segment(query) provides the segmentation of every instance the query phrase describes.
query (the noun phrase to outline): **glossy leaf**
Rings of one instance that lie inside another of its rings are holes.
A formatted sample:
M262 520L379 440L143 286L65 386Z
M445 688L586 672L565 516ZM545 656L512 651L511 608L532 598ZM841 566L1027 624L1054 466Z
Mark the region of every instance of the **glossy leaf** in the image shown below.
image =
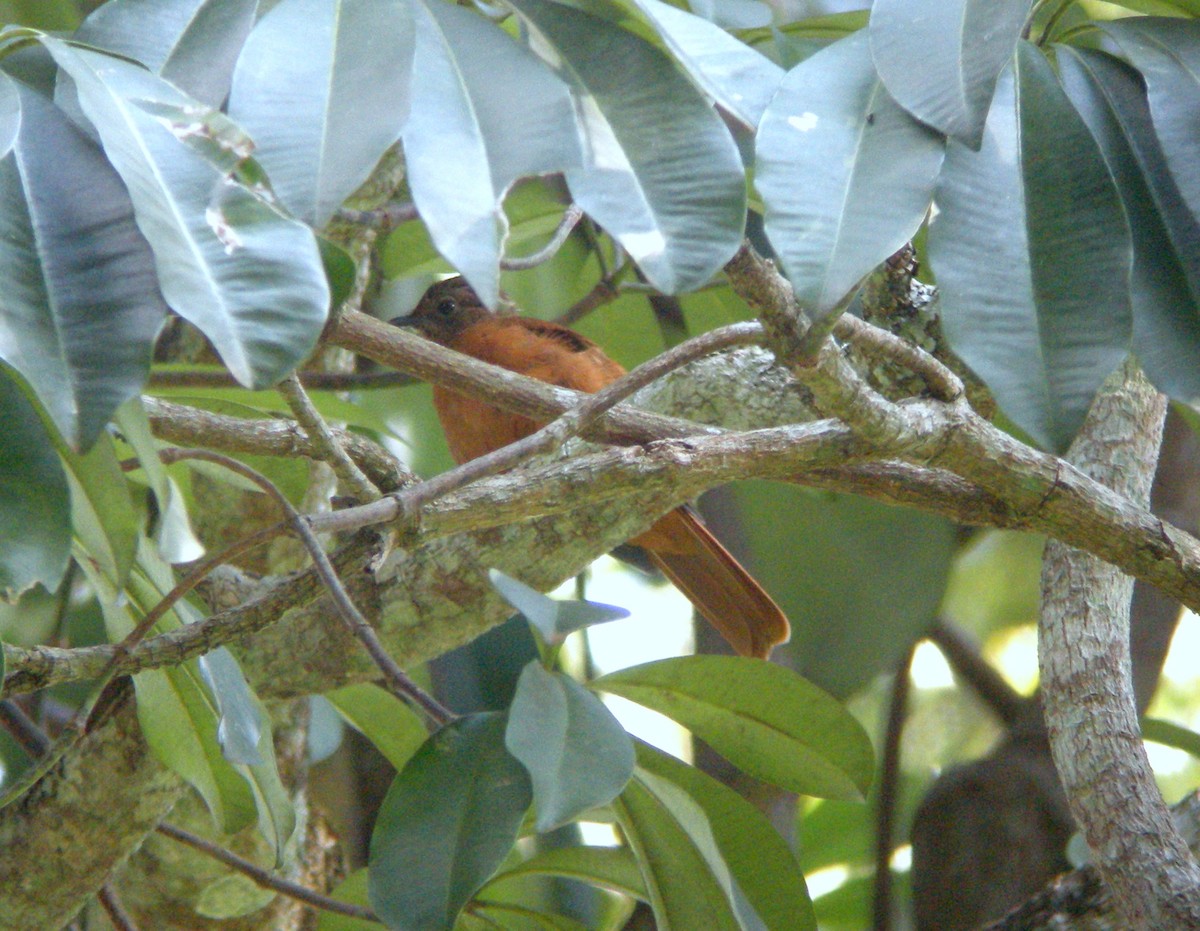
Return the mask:
M788 73L763 118L756 142L756 185L765 200L765 229L788 274L799 302L817 319L830 314L869 272L904 245L919 228L927 212L944 153L944 139L912 118L893 101L875 73L865 33L857 33L820 51Z
M979 146L997 78L1009 62L1032 4L1027 0L876 0L871 9L869 28L871 50L880 76L894 99L918 119L974 149Z
M229 102L229 113L255 138L255 155L271 177L273 189L292 214L318 228L325 225L339 206L366 180L383 154L397 139L408 112L413 52L413 23L409 5L401 0L379 0L370 4L354 0L281 0L256 24L238 61Z
M559 600L553 599L496 569L490 569L488 575L492 584L505 600L537 630L548 644L555 645L562 643L569 634L587 627L628 617L630 612L625 608L581 600Z
M330 758L341 747L345 737L347 725L332 704L323 695L315 694L308 696L308 707L309 717L306 735L306 761L309 765L320 763Z
M702 809L714 843L733 880L766 929L770 931L799 931L816 928L816 924L803 875L789 846L760 811L735 791L703 772L639 741L637 748L639 778L645 781L652 776L675 785Z
M71 546L70 499L67 480L37 412L5 366L0 366L0 418L4 425L4 439L0 446L0 601L12 601L37 583L52 592L58 588L68 565Z
M535 659L524 668L518 681L510 712L505 738L507 750L524 765L531 778L538 831L548 831L575 818L590 809L607 804L621 792L634 770L634 752L632 740L618 721L596 696L561 672L550 672Z
M654 286L667 293L692 290L706 283L736 251L741 242L745 209L745 180L735 143L715 111L661 51L642 39L609 22L548 0L512 0L512 6L545 44L578 98L587 155L586 166L566 172L567 183L576 202L622 245Z
M1133 349L1146 373L1156 386L1178 400L1200 399L1200 311L1183 263L1174 247L1138 158L1136 146L1153 155L1157 150L1141 85L1132 69L1102 53L1091 50L1064 48L1058 50L1059 73L1069 97L1097 140L1121 197L1130 225L1134 255L1131 285L1133 317ZM1196 222L1183 210L1180 223ZM1200 258L1199 250L1193 252L1193 262ZM1160 182L1169 181L1160 170Z
M580 165L582 156L568 88L546 65L495 25L471 11L440 2L415 1L416 39L412 111L402 135L413 199L438 251L468 279L485 303L494 307L499 295L499 264L508 225L500 205L506 191L518 177L560 171Z
M687 656L649 663L612 673L592 682L592 688L617 694L651 708L678 721L745 772L795 792L832 798L859 798L872 780L874 760L871 744L861 726L835 699L784 667L739 657L717 656Z
M695 82L720 105L751 129L755 128L784 74L783 69L712 22L659 0L630 0L648 18L673 54Z
M533 856L503 871L484 890L485 895L491 886L523 876L553 876L576 880L643 900L647 899L646 887L637 863L626 847L570 846L543 850Z
M1104 28L1119 44L1145 79L1155 133L1177 187L1193 217L1200 219L1200 166L1196 159L1196 128L1200 121L1200 21L1150 17L1135 17L1105 24Z
M263 758L258 748L262 735L263 723L249 687L234 658L225 647L219 647L197 659L197 667L216 704L218 711L218 725L217 738L223 754L228 761L252 766L262 764Z
M44 37L43 41L59 65L72 77L81 107L98 132L108 156L128 186L139 225L154 251L159 284L171 307L206 333L235 377L247 387L272 385L308 355L325 322L329 294L314 236L306 226L285 217L258 196L223 175L244 151L247 141L232 124L154 76L129 63ZM220 158L220 169L209 160Z
M980 151L951 142L935 199L940 212L930 227L928 253L941 290L943 325L953 348L986 382L1009 417L1038 442L1058 452L1064 451L1081 425L1097 389L1128 352L1131 332L1129 284L1132 254L1128 228L1117 191L1095 141L1065 95L1040 51L1022 42L1017 79L1008 72L1001 79Z
M511 849L531 799L528 775L504 747L505 717L490 713L467 716L447 725L422 746L397 777L382 804L371 839L369 892L372 907L389 928L411 931L438 931L452 927L461 909L496 870Z
M367 737L399 772L428 737L423 721L411 708L399 699L379 686L369 683L362 683L345 687L326 693L325 697L345 720Z
M672 810L636 775L613 806L619 824L641 868L657 928L661 931L689 931L702 928L706 931L741 931L742 927L730 901L728 872L718 863L715 871Z
M21 126L13 151L0 162L0 317L0 356L22 374L69 443L79 450L91 445L119 405L139 391L148 374L152 342L167 311L156 285L151 253L133 221L130 202L121 181L100 152L58 109L37 93L16 84L22 107Z
M199 101L218 108L228 93L235 62L254 21L258 0L109 0L90 14L72 38L77 41L125 55L138 61Z
M7 75L0 73L0 160L8 155L16 141L20 126L21 115L20 96L17 86Z

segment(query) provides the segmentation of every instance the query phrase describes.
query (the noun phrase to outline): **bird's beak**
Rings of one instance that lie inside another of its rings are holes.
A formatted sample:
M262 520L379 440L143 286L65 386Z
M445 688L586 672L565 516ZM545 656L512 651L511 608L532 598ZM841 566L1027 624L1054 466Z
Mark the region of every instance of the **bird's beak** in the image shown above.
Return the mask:
M399 316L387 321L390 325L398 327L416 327L420 325L420 318L415 315L412 314Z

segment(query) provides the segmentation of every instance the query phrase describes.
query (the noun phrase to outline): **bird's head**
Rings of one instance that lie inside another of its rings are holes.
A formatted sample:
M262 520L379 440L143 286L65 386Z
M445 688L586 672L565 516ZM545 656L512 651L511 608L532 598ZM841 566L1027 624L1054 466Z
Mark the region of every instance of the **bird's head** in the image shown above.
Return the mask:
M480 299L464 278L459 276L439 282L430 287L409 315L398 317L388 321L395 326L415 328L429 339L444 345L451 345L460 334L473 325L499 314L484 306Z

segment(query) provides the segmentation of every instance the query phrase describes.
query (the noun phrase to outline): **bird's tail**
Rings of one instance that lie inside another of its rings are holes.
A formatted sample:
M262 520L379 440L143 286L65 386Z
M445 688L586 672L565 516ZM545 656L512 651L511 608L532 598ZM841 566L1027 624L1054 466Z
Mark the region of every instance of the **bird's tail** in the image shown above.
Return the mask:
M739 654L766 659L776 645L787 642L790 636L789 622L780 608L758 583L706 528L691 508L680 508L659 520L645 537L634 541L646 546L652 560L692 603L701 614Z

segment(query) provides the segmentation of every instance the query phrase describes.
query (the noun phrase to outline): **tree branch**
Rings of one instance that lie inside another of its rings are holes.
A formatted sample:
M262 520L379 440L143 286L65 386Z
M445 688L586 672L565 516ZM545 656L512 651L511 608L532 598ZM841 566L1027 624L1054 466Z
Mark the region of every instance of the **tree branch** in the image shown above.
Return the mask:
M1126 925L1132 929L1200 928L1200 869L1174 825L1158 789L1143 746L1132 687L1129 647L1129 613L1133 582L1114 567L1053 540L1047 545L1042 576L1043 604L1039 633L1043 703L1053 756L1073 814L1083 832L1100 873L1111 888ZM1101 392L1068 455L1082 469L1144 507L1148 505L1166 404L1131 362Z

